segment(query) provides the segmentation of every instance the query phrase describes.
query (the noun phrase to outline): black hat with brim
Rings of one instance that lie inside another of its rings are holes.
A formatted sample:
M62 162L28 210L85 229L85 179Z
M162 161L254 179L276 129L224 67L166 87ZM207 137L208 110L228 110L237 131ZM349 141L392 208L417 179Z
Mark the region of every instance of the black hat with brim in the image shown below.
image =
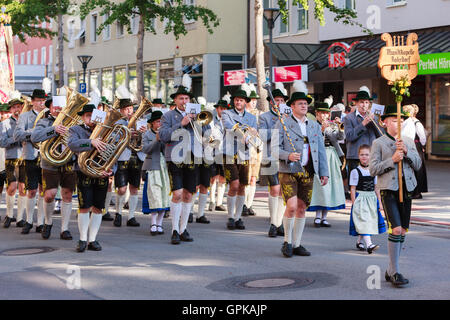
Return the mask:
M321 102L316 102L314 105L315 111L331 112L330 108L328 104L329 103Z
M32 94L31 96L32 100L33 98L37 98L46 99L47 96L44 90L42 89L34 89Z
M381 120L383 120L389 117L397 117L398 113L397 112L397 106L393 105L390 105L386 106L384 114L380 116ZM401 111L400 117L404 119L406 119L410 116L407 113L402 110Z
M163 112L158 110L154 111L153 111L150 118L149 118L147 122L150 123L151 123L162 118L163 114Z
M367 91L359 91L356 96L357 97L353 98L353 101L364 100L373 100L373 99L369 94Z
M126 107L133 106L133 104L131 100L132 99L120 99L119 102L119 109L121 109Z
M173 99L175 99L176 96L181 94L183 95L187 95L192 99L194 97L193 93L188 91L186 87L182 86L178 86L177 91L169 96Z
M235 91L231 98L234 105L234 98L242 98L246 100L246 102L249 102L251 100L247 95L246 91L241 89L239 89Z
M86 104L81 111L80 111L76 113L81 116L86 113L93 112L95 108L97 107L92 104Z
M11 106L18 104L22 104L23 106L24 102L22 100L18 99L13 99L9 101L7 105L8 105L8 108L13 107Z
M290 100L285 103L289 106L291 106L291 104L297 100L306 100L309 105L312 101L312 97L308 96L303 92L294 92L291 96Z
M214 105L215 108L219 107L228 108L226 109L230 108L230 107L227 101L225 100L220 100L217 102L218 103Z
M272 91L272 94L273 98L279 97L283 97L285 101L289 100L289 96L284 95L282 91L280 89L276 89ZM269 97L267 97L267 101L271 102L271 98Z
M161 98L155 98L157 99L153 99L152 104L164 104Z

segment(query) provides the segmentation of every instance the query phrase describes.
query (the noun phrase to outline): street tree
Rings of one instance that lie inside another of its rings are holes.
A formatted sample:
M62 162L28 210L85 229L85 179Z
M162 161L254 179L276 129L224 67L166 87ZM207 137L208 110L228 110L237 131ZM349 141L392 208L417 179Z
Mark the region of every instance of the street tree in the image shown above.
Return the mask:
M164 23L164 34L172 33L176 39L188 32L185 25L185 21L196 21L200 20L209 33L213 33L213 29L219 25L220 20L213 11L203 6L186 4L185 0L125 0L120 2L107 0L85 0L80 7L80 12L83 20L94 8L100 8L100 14L108 18L98 27L97 33L100 34L106 26L118 22L122 25L127 28L128 32L132 34L132 19L138 17L139 21L137 35L136 71L137 81L137 91L138 99L144 95L144 74L143 53L145 32L156 34L155 25L154 21L158 20Z

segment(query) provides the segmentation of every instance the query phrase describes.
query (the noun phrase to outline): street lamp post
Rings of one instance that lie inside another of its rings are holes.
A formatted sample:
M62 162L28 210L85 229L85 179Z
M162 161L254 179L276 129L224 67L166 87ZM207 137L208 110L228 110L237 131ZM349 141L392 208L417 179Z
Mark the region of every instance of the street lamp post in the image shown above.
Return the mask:
M270 84L272 88L273 77L272 72L272 50L273 32L274 24L280 14L280 10L276 8L267 8L265 9L264 10L264 17L268 25L269 31L269 74Z
M82 64L83 72L83 83L86 83L86 71L88 63L90 62L93 57L94 56L84 55L80 55L78 56L77 56L79 60Z

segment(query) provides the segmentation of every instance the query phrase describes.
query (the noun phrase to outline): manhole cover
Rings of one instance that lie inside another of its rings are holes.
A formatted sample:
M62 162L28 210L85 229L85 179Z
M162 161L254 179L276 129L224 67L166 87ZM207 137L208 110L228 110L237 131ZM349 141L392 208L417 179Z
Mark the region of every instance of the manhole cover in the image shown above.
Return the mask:
M265 288L280 287L290 285L296 282L294 281L296 280L285 278L268 278L270 279L265 279L250 281L244 284L246 287L255 288Z
M14 256L29 255L45 253L54 251L56 249L48 247L30 247L26 248L18 248L5 250L0 253L1 255L8 256Z

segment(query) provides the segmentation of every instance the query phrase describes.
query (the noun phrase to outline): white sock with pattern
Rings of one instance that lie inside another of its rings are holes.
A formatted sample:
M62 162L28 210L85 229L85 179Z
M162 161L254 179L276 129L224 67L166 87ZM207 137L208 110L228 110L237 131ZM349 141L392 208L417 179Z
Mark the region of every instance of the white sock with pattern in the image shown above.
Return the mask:
M78 222L78 226L80 235L80 240L83 241L87 241L87 237L90 221L89 213L78 213L78 217L77 218Z
M294 225L294 218L288 218L285 216L284 218L283 216L284 234L284 241L288 243L292 244L292 233Z
M128 220L134 217L135 211L137 207L138 201L138 195L130 195L129 200L129 207Z
M7 194L6 197L6 206L7 204L6 213L7 217L12 218L13 218L13 212L14 208L15 196L11 196ZM19 221L18 219L17 221Z
M192 202L186 202L188 203L183 202L182 205L181 213L180 230L180 234L182 233L186 230L190 213L192 206Z
M89 227L89 242L94 242L96 239L96 237L100 228L102 220L102 214L100 214L92 213L91 215Z
M277 212L278 208L278 196L274 197L269 194L268 201L269 211L271 224L277 226L278 220Z
M61 206L61 220L62 218L61 227L61 232L68 230L68 228L72 211L72 202L67 202L67 203L62 201Z
M52 218L53 212L55 208L55 202L54 199L51 203L44 202L45 225L52 225Z
M179 234L180 219L182 206L182 203L175 203L171 201L170 204L170 212L172 224L172 232L176 230Z
M227 198L227 202L228 218L233 218L234 220L235 215L236 197L237 196L228 196Z

